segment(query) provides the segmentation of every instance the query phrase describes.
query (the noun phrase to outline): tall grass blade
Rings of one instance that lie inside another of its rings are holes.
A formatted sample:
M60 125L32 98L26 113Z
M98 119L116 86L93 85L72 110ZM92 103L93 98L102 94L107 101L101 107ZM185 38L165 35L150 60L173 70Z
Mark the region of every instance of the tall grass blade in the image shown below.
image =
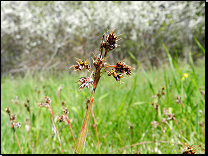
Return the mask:
M192 56L190 50L189 53L189 61L192 71L194 78L195 79L191 79L196 88L198 95L199 99L200 97L202 102L203 101L202 98L199 88L198 89L197 79L194 67ZM198 129L199 125L198 124L199 120L199 116L200 104L200 100L198 100L197 110L196 115L196 125L195 123L196 127L195 126L196 130L196 134L200 134L198 132L199 127Z
M131 89L127 94L125 98L121 104L120 105L117 112L116 117L118 117L118 116L124 105L124 104L129 96L131 92Z
M136 69L138 69L140 67L140 63L133 54L129 51L127 51L130 56L137 64L138 65Z
M195 36L193 36L194 40L198 46L202 51L205 55L205 50L200 43Z
M180 76L181 76L181 72L178 68L177 64L176 63L171 56L165 44L163 42L162 44L168 56L169 62L170 63L171 71L173 76L173 80L175 85L178 92L179 94L179 87L177 83L175 70L174 69L173 65L176 66L174 67L178 69L177 70Z
M147 80L151 90L152 90L153 94L154 95L155 95L155 91L151 82L148 75L144 69L143 68L142 66L142 70Z

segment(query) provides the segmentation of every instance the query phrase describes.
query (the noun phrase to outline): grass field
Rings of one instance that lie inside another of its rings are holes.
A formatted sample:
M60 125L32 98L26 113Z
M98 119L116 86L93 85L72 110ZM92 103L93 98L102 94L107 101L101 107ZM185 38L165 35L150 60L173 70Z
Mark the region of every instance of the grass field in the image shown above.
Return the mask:
M196 67L192 63L184 65L176 65L170 59L170 64L159 70L153 69L149 71L144 71L142 67L132 72L136 74L121 80L125 83L116 82L113 77L102 76L99 84L94 96L93 111L96 120L101 151L101 153L134 153L139 151L139 153L173 153L183 153L183 148L182 144L192 145L196 149L196 153L205 153L205 124L200 125L205 119L205 95L201 94L200 89L205 91L205 68L204 63ZM29 76L25 79L19 77L15 78L1 78L1 154L16 153L21 153L18 144L10 123L9 116L5 110L7 107L11 108L11 113L17 115L17 121L21 123L21 128L15 129L23 153L46 153L62 153L57 136L53 137L53 135L50 112L45 108L39 108L38 104L46 96L50 97L52 101L51 105L55 116L63 114L61 105L61 101L64 100L69 112L69 117L76 140L77 141L87 109L85 104L91 93L91 86L89 89L85 88L79 91L79 84L75 83L81 77L87 74L83 72L78 72L72 75L66 73L62 76L58 75L50 75L39 77L37 73L35 77ZM73 153L75 145L69 126L62 122L56 121L56 126L58 130L64 153ZM99 153L95 129L91 126L94 122L91 115L85 146L84 153ZM161 121L165 116L163 112L164 107L168 109L170 113L175 114L175 120L167 120L167 124ZM165 87L164 92L159 101L158 112L154 107L158 102L158 96L152 99L152 96L162 92L162 87ZM64 86L60 92L60 96L58 100L56 94L58 88L62 83ZM29 99L30 115L24 105ZM184 107L176 102L178 96L180 96ZM25 122L27 117L32 126L28 132L28 123ZM154 120L161 125L154 128L152 124Z

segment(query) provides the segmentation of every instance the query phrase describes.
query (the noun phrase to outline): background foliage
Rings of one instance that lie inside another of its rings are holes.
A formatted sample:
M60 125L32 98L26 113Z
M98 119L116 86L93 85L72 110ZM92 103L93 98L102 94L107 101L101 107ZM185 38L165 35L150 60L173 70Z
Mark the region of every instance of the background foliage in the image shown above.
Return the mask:
M5 76L9 73L13 74L18 73L25 74L25 72L32 74L36 71L47 71L53 69L57 71L62 71L69 68L73 64L75 56L82 59L88 58L91 61L92 52L97 52L100 44L102 34L108 29L110 31L116 28L116 34L122 34L122 40L118 41L121 47L117 48L115 53L110 53L109 62L120 60L124 58L127 63L137 64L129 55L128 51L132 53L140 63L148 67L150 63L152 66L159 67L168 61L162 43L164 42L173 58L181 61L188 62L187 45L193 52L193 57L194 61L203 56L194 40L194 35L204 48L205 42L205 2L192 2L188 1L184 2L136 2L131 1L125 2L100 1L90 2L85 1L59 2L27 2L1 2L1 75Z
M125 83L116 82L113 77L103 76L94 95L93 111L98 127L98 134L102 153L125 153L132 154L138 150L141 154L154 153L158 154L161 153L165 154L182 153L183 147L176 143L181 143L181 131L184 142L189 145L193 145L197 153L205 153L205 96L201 97L199 89L205 90L205 71L204 64L198 67L194 67L195 73L191 70L190 66L180 64L179 68L182 74L187 73L189 76L183 81L177 70L174 70L175 79L177 83L175 85L173 76L170 67L165 67L164 70L150 70L145 74L141 71L136 72L135 75L122 80ZM45 108L39 108L38 103L40 103L45 95L50 97L52 101L51 105L55 116L63 114L61 104L62 100L66 101L66 106L69 112L69 117L76 140L77 140L81 129L86 112L86 106L85 102L90 95L91 89L78 90L79 84L75 83L80 77L86 75L82 72L78 72L75 76L71 76L67 73L62 77L58 74L41 79L37 77L30 76L25 79L18 77L14 79L2 78L1 92L1 153L7 154L16 153L21 153L12 130L8 115L4 109L8 107L11 108L11 113L17 115L17 121L21 123L22 127L16 130L22 150L24 154L61 154L61 150L59 144L57 135L55 138L52 128L50 111ZM170 128L165 123L163 127L157 126L155 129L151 122L156 121L162 125L155 109L151 104L153 101L156 105L157 99L151 97L160 92L162 87L165 87L166 94L160 98L159 110L161 118L165 118L163 111L164 108L169 109L176 117L180 131L178 129L174 121L168 121ZM56 125L59 133L64 151L64 153L73 153L75 145L69 126L56 121ZM99 153L95 129L90 125L95 124L91 115L88 130L88 134L86 139L84 153ZM58 101L56 95L57 90L62 83L64 86L60 93L60 97ZM178 95L180 95L184 105L184 109L175 100ZM31 117L24 105L28 99L30 105ZM152 142L122 149L117 151L119 149L136 143ZM27 118L32 122L32 127L28 130L28 122L25 122ZM155 141L166 141L166 143L152 143ZM204 122L203 126L198 125ZM174 142L173 144L168 142Z

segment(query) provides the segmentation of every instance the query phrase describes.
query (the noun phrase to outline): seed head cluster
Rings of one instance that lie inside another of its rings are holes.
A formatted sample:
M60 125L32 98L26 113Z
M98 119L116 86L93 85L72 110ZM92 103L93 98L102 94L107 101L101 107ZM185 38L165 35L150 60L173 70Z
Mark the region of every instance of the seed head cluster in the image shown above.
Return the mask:
M126 64L122 61L119 61L116 65L115 70L117 71L115 72L121 73L125 73L127 75L131 75L131 69L132 67L125 65Z
M115 81L120 81L120 79L124 77L123 74L119 74L121 73L125 73L127 75L131 75L132 71L131 72L132 67L125 64L124 61L119 61L116 65L110 66L115 68L110 70L111 71L105 71L107 72L107 76L109 76L113 75L113 77L117 80Z
M47 108L47 109L51 109L51 101L49 97L46 96L44 97L45 101L44 103L40 102L42 103L38 103L39 107L43 107L43 106Z
M195 148L194 150L193 146L190 146L188 145L184 147L184 150L182 154L195 154Z
M65 115L61 115L57 117L59 118L57 120L60 122L66 121L66 119Z
M13 130L15 127L20 128L21 126L20 122L16 122L17 116L14 114L10 115L11 113L11 109L10 108L6 108L5 110L9 115L10 119L10 123L11 123Z
M78 83L82 83L81 84L79 88L82 89L85 87L89 88L89 86L93 84L93 79L91 78L92 76L92 72L90 76L86 78L87 77L81 77L78 82Z
M94 54L94 60L92 57L94 68L95 66L96 71L100 71L101 69L102 68L106 65L105 60L106 59L103 59L101 54L99 54L97 58Z
M106 56L109 51L114 49L120 45L117 45L117 43L118 39L119 41L118 36L117 37L114 33L115 28L109 35L107 31L107 35L105 37L105 42L104 39L104 33L103 35L101 43L100 50L101 56L102 54L103 48L105 48L105 52L104 57Z
M124 77L123 75L118 73L113 69L109 70L111 71L107 71L107 76L109 76L113 75L113 77L117 80L115 81L120 81L120 79Z
M95 89L101 76L103 72L107 72L107 75L110 76L112 75L115 79L116 81L120 81L121 83L120 79L124 77L123 74L124 73L127 75L131 75L132 71L132 67L129 66L124 63L124 61L120 61L115 65L107 65L106 61L107 57L106 56L108 52L118 47L117 43L118 39L119 41L118 36L115 35L114 31L115 29L110 33L107 32L107 35L103 34L100 46L100 48L98 56L97 56L93 53L94 54L94 58L92 58L92 62L95 69L96 70L90 70L92 69L90 65L89 64L88 60L85 61L81 59L77 59L77 65L73 65L70 67L73 67L75 71L81 71L81 70L86 68L89 71L91 71L91 73L89 77L81 77L77 82L81 84L79 88L80 90L86 87L87 88L89 88L90 85L93 85L94 90ZM106 68L113 68L109 70L111 71L106 71ZM103 49L105 49L105 53L103 55Z
M85 61L83 60L75 58L79 61L77 61L78 65L74 65L69 68L74 67L75 72L76 71L80 71L85 68L88 70L91 70L91 66L89 64L88 60Z
M24 105L26 108L28 112L30 112L30 108L29 103L30 102L27 98L27 103L24 104Z

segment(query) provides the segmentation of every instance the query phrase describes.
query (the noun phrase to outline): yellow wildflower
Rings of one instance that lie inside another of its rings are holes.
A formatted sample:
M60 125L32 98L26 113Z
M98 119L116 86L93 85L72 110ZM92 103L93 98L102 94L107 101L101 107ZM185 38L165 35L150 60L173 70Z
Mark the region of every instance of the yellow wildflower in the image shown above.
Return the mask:
M182 75L186 78L189 76L187 75L189 74L185 73Z
M185 77L182 77L183 82L185 79Z

